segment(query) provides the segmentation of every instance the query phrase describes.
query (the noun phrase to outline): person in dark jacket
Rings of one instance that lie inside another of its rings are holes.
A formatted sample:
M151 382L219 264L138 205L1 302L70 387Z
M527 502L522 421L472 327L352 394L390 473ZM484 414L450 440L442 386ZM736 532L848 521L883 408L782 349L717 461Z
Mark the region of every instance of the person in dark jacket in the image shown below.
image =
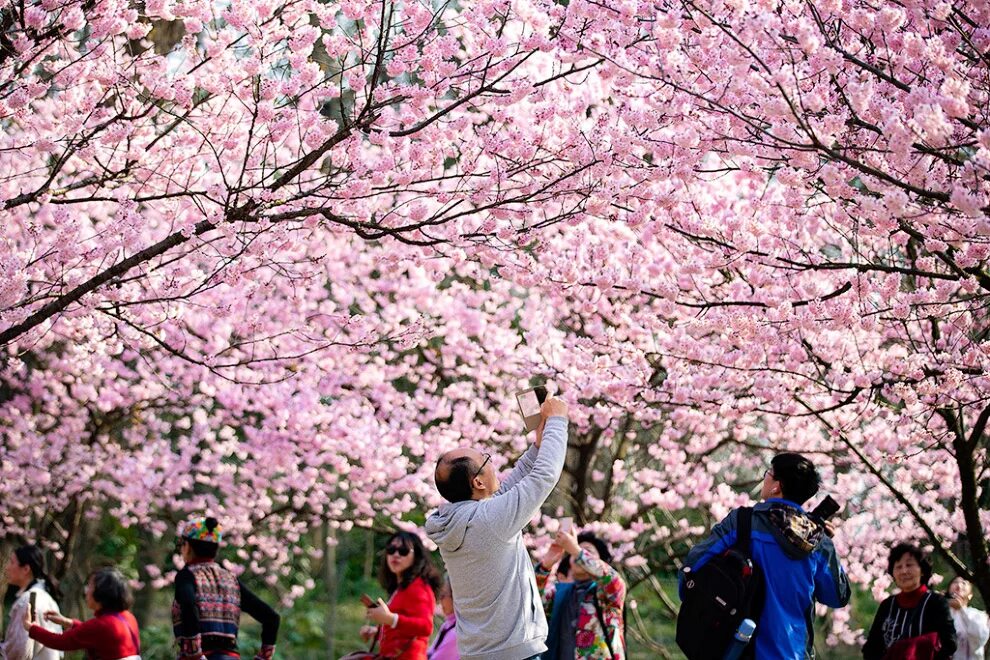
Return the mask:
M903 657L908 646L914 647L916 653L924 649L937 660L950 660L957 649L956 631L948 602L941 594L929 590L927 586L932 574L932 567L926 556L918 547L908 543L899 543L890 550L886 572L893 577L899 593L885 599L880 605L862 651L865 660L893 659ZM923 654L912 657L927 657Z
M751 551L753 560L761 567L766 583L766 597L754 636L755 656L761 660L804 660L813 657L813 622L815 601L834 608L844 607L850 599L850 586L825 525L805 512L802 505L816 494L820 486L820 477L814 465L804 456L793 453L781 453L774 457L764 476L761 492L762 503L755 505L752 518ZM711 535L703 542L694 546L688 554L684 564L696 572L710 559L735 544L739 509L735 509L713 528Z
M245 612L261 623L261 647L254 660L272 660L281 616L243 585L237 577L215 561L222 538L222 530L215 518L195 518L180 526L177 544L185 565L175 576L175 596L172 607L173 629L179 648L179 660L239 660L237 640L241 611Z

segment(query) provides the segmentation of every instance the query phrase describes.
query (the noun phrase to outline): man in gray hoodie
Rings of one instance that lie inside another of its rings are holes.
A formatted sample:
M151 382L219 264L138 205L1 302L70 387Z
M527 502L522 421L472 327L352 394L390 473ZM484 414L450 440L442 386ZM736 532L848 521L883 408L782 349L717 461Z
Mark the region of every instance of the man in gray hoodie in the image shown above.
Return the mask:
M438 491L449 503L443 505L427 519L425 529L430 539L438 545L449 574L454 603L458 649L462 660L527 660L545 652L548 627L536 585L533 564L523 542L521 531L536 514L559 480L565 458L567 442L567 404L552 397L543 403L535 443L523 454L506 480L500 485L489 455L466 447L447 452L439 459L435 474Z

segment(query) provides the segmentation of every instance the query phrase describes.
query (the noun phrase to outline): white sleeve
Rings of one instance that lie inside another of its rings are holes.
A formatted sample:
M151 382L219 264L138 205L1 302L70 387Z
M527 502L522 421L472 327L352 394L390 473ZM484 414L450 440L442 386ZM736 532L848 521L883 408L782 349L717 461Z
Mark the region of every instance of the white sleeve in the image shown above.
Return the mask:
M62 626L44 619L44 614L48 612L61 613L58 603L54 599L46 590L42 589L38 591L37 605L38 615L42 626L46 629L53 632L59 633L63 632ZM38 644L39 648L48 648Z
M986 613L978 609L970 607L967 607L960 611L965 622L966 634L972 648L980 648L985 646L990 636L990 622Z
M35 642L29 636L23 625L23 620L27 604L27 598L19 597L11 607L9 620L5 638L0 645L0 660L31 660L35 654Z

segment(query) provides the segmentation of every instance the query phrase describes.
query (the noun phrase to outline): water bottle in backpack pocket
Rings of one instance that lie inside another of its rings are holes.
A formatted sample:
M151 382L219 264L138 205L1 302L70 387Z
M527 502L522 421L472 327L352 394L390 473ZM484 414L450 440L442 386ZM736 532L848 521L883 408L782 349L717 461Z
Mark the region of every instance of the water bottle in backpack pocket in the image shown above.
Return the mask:
M765 595L765 585L762 572L751 556L750 540L753 508L741 508L738 513L737 537L735 543L720 554L712 557L697 570L687 567L683 568L683 599L677 621L676 642L689 660L711 660L725 657L736 643L739 658L753 658L753 644L748 640L739 647L735 637L745 619L758 623Z

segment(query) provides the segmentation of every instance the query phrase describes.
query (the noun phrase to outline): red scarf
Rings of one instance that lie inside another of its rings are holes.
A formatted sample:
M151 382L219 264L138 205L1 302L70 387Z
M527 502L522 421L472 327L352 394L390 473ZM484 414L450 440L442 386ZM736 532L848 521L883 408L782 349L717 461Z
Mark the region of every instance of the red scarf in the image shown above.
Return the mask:
M903 609L911 609L917 606L928 592L926 585L922 585L918 588L909 592L903 592L896 594L895 598L897 605Z

